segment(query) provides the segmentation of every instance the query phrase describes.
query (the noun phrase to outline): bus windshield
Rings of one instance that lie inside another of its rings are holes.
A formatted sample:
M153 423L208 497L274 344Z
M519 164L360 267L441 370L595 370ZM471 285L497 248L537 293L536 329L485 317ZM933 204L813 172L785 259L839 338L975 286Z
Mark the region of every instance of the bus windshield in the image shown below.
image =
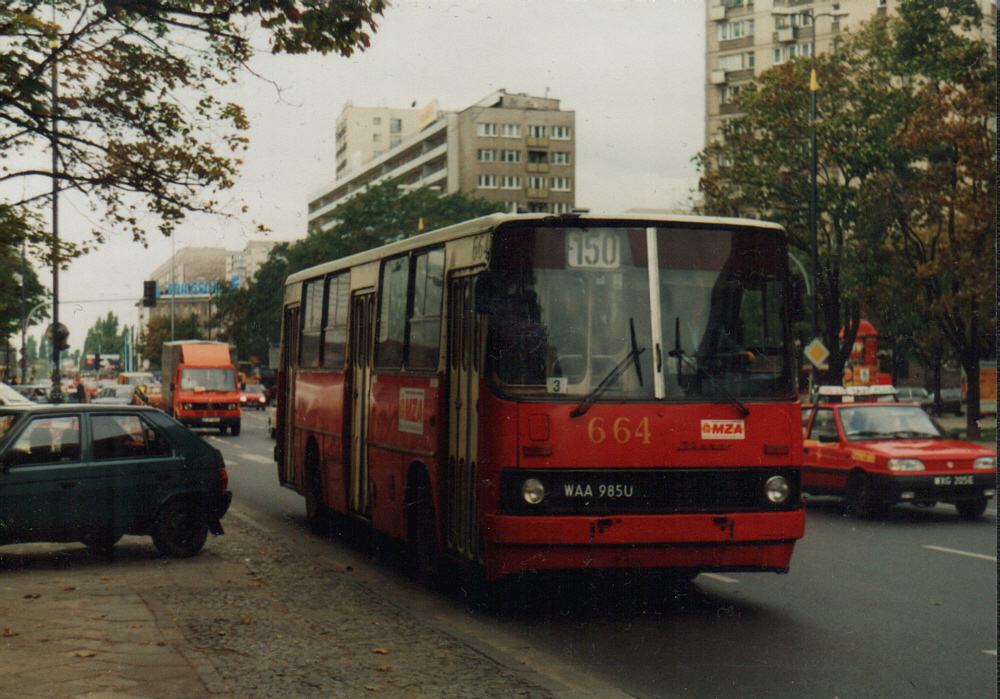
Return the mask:
M479 306L489 316L488 371L494 386L502 395L572 401L601 392L601 400L721 400L745 398L787 398L795 393L789 334L787 253L783 236L773 229L664 227L540 227L499 229L495 238L489 281L484 284Z

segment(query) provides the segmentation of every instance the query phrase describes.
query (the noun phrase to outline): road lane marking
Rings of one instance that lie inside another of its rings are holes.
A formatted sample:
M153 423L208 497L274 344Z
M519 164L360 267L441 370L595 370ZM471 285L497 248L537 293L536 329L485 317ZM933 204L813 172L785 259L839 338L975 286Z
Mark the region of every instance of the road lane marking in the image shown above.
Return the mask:
M233 447L237 449L243 449L243 447L237 444L230 440L225 440L219 437L211 436L207 438L218 443Z
M924 545L922 548L943 552L983 559L995 562L997 561L996 556L992 556L965 551L930 545Z
M713 573L700 573L700 577L705 577L720 582L732 584L736 584L740 581L719 574Z
M997 651L998 650L995 649L991 650L984 650L983 653L986 654L990 655L997 656Z
M238 454L238 458L245 460L268 465L275 463L273 459L269 457L263 456L256 454Z

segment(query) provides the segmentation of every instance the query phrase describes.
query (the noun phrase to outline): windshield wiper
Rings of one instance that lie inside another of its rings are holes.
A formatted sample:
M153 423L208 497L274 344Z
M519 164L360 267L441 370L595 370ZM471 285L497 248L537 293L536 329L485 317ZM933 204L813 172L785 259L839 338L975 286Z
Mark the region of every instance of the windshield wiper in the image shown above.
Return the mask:
M642 377L640 365L638 359L640 354L645 351L645 348L638 348L633 319L630 317L630 331L631 349L629 353L592 391L581 404L570 413L570 417L578 417L586 413L593 404L628 368L630 364L634 364L640 387L642 384Z
M750 410L738 399L720 382L699 365L681 348L680 339L680 330L679 317L675 318L675 348L667 353L678 360L678 384L681 384L681 364L686 361L689 367L693 369L695 373L709 380L729 402L736 406L744 418L750 414Z

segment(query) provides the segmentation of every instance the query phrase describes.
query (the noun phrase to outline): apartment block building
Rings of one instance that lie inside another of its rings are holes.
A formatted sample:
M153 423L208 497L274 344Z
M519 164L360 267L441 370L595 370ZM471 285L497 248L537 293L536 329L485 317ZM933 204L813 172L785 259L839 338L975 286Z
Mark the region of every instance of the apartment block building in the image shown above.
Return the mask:
M342 110L336 121L335 141L336 149L336 176L340 178L395 147L418 131L421 110L416 108L396 109L381 107L357 107L348 102Z
M575 112L561 109L559 99L508 93L500 90L461 111L453 112L424 107L421 111L416 131L407 137L404 133L395 147L356 168L347 168L331 183L309 195L309 229L331 227L335 222L334 209L365 186L398 177L403 187L432 187L442 194L463 191L491 201L502 202L507 211L567 213L575 209Z
M705 143L710 143L724 121L738 112L732 100L740 90L757 75L771 67L796 57L811 57L814 49L819 54L834 50L843 40L845 30L878 15L892 15L902 0L706 0L706 76ZM996 32L996 0L979 0L984 17L981 35L993 44L995 58Z

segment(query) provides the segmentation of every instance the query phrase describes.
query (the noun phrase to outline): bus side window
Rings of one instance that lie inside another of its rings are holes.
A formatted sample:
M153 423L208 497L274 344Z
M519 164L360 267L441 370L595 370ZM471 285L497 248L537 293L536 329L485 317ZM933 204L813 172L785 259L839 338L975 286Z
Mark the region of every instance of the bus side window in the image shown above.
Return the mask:
M401 257L386 261L382 268L380 291L380 304L378 336L375 364L378 368L401 369L403 364L409 269L409 257Z
M436 369L438 365L441 330L441 319L444 278L444 249L435 249L416 257L414 267L414 294L412 314L407 333L407 345L408 349L407 366L412 369Z
M348 272L329 278L327 288L326 317L324 327L324 345L322 357L322 365L327 368L340 369L344 367L347 336L348 311L350 299L350 273Z
M300 351L299 366L306 368L315 368L320 365L321 333L324 280L321 278L304 284L303 298L304 306L302 336Z

